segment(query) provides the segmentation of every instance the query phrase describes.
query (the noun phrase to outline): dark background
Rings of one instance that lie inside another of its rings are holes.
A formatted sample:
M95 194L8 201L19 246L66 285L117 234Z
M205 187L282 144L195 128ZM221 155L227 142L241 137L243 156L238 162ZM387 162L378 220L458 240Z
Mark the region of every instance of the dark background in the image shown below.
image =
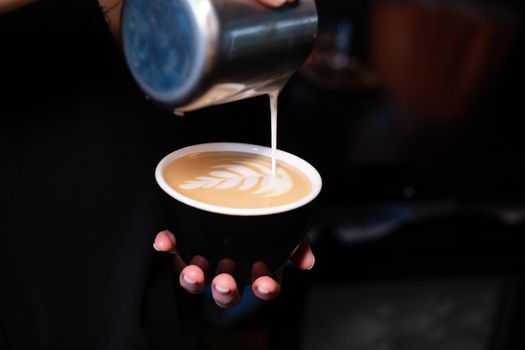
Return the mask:
M344 1L319 0L320 32L314 52L305 66L292 78L280 97L278 147L303 157L317 167L325 181L318 215L310 234L318 262L310 273L286 268L281 296L274 303L258 304L249 297L235 309L222 312L203 302L207 333L201 347L215 349L523 349L524 343L523 241L525 213L525 148L523 108L523 8L519 2L429 1ZM263 97L199 111L184 119L187 142L234 141L270 144L268 99Z
M202 327L193 329L191 319L182 320L183 331L196 332L200 349L524 349L525 300L524 295L525 151L523 100L524 59L523 6L520 1L387 1L319 0L319 37L311 58L286 86L280 98L278 146L311 162L322 174L324 186L316 218L309 234L316 257L315 269L305 272L286 267L280 297L271 303L258 302L246 291L242 304L228 311L215 306L208 293L197 297L183 293L169 267L171 256L157 257L153 264L144 252L156 232L147 219L154 200L148 190L155 185L149 171L163 155L178 147L202 142L233 141L270 145L269 101L262 97L196 111L180 120L165 111L156 112L137 90L127 94L131 80L118 59L108 61L101 51L115 50L101 17L97 22L63 24L50 15L58 11L60 20L76 6L71 2L54 2L47 16L31 17L48 31L35 30L31 26L12 35L20 22L19 13L7 20L2 18L1 85L4 130L0 128L0 156L6 160L0 169L0 191L3 199L1 227L21 227L20 231L1 232L3 241L17 244L0 246L2 321L0 338L14 328L20 346L44 339L59 346L75 341L87 349L99 339L125 339L135 345L142 334L128 333L151 320L168 320L162 328L154 321L147 334L161 343L173 333L173 305L158 304L172 298L170 285L183 295L183 305ZM40 193L17 186L33 168L39 169L52 168ZM65 157L79 151L87 157L72 162L93 172L82 173L81 191L71 182ZM109 277L101 286L99 276L105 276L109 265L127 273ZM77 225L84 212L94 212L92 225ZM47 199L61 200L59 208L76 215L64 216ZM160 146L146 135L169 139ZM105 29L97 36L83 27ZM124 179L119 191L105 191ZM25 237L25 226L39 228ZM102 169L113 175L107 179L97 172ZM141 314L141 302L152 313ZM30 7L21 19L33 16ZM126 177L130 169L141 176Z

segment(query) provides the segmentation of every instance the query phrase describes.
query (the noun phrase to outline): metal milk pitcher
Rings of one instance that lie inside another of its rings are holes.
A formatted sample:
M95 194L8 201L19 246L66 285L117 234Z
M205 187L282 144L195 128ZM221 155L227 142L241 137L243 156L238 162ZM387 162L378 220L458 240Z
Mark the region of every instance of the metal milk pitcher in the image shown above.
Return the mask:
M277 9L267 7L254 0L125 0L122 18L122 41L124 54L132 75L147 97L155 102L180 114L212 105L229 102L280 90L291 76L304 62L310 54L317 32L317 13L314 0L300 0Z

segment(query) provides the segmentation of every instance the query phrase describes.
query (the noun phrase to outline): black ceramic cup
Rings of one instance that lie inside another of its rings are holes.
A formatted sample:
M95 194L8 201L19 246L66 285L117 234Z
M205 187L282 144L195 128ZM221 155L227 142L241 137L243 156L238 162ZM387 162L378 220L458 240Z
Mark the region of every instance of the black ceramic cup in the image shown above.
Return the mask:
M305 161L289 153L279 150L276 155L279 162L283 162L293 166L305 174L312 184L312 190L306 197L288 204L267 208L258 208L254 209L225 207L197 201L182 194L168 184L164 178L164 169L175 159L191 154L203 152L244 152L271 157L272 150L267 147L237 143L206 143L187 147L170 153L159 162L156 169L156 180L163 192L162 204L166 228L175 234L177 241L177 251L187 264L195 254L205 257L210 263L209 271L213 274L218 262L223 259L232 259L236 264L235 275L242 281L248 281L253 263L262 261L266 263L271 273L277 272L288 260L293 251L302 241L306 233L315 209L315 204L322 187L322 180L316 169Z

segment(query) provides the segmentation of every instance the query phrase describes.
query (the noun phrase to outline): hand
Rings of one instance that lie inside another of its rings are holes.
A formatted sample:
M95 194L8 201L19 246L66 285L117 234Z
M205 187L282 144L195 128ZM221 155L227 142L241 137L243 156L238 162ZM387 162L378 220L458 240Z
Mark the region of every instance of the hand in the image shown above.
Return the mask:
M175 251L176 243L175 236L169 231L165 230L157 234L153 245L156 250L162 252L168 252L174 254L177 269L180 274L179 279L180 284L188 293L197 294L204 290L206 281L205 274L209 266L208 261L203 256L197 256L193 257L189 265L185 265L182 260ZM229 259L224 259L219 262L216 274L211 283L212 296L218 306L225 308L234 306L240 301L241 295L236 280L231 276L235 269L235 263ZM264 262L257 262L252 267L252 290L255 296L263 300L270 300L275 298L280 292L280 283L270 276L270 272ZM293 253L290 259L294 265L303 270L309 270L314 266L315 258L306 238L297 248Z
M272 7L279 7L285 4L286 3L292 3L296 0L257 0L261 3L267 6Z

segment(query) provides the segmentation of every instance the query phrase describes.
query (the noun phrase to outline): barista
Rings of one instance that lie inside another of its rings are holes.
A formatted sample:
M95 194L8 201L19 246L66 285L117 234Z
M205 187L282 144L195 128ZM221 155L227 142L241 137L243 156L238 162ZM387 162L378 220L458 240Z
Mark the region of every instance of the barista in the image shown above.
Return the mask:
M73 1L59 0L38 1L4 0L0 2L0 40L2 47L0 58L0 195L1 202L0 239L0 349L121 349L180 348L192 342L191 312L185 313L189 294L177 295L176 281L192 294L204 290L205 258L195 257L190 266L174 265L172 255L152 254L151 243L160 252L174 252L176 242L172 233L162 230L154 194L157 190L152 174L157 160L169 149L178 148L182 133L179 119L145 101L129 75L114 38L118 38L119 3L107 0L98 3L94 0ZM240 293L227 265L212 281L214 300L222 307L234 306L240 299ZM279 283L267 275L264 266L254 266L254 293L263 300L271 299L279 293ZM306 242L298 248L291 261L304 270L313 266L314 257ZM277 6L283 1L264 0L268 5ZM174 280L175 272L181 273L178 281Z

